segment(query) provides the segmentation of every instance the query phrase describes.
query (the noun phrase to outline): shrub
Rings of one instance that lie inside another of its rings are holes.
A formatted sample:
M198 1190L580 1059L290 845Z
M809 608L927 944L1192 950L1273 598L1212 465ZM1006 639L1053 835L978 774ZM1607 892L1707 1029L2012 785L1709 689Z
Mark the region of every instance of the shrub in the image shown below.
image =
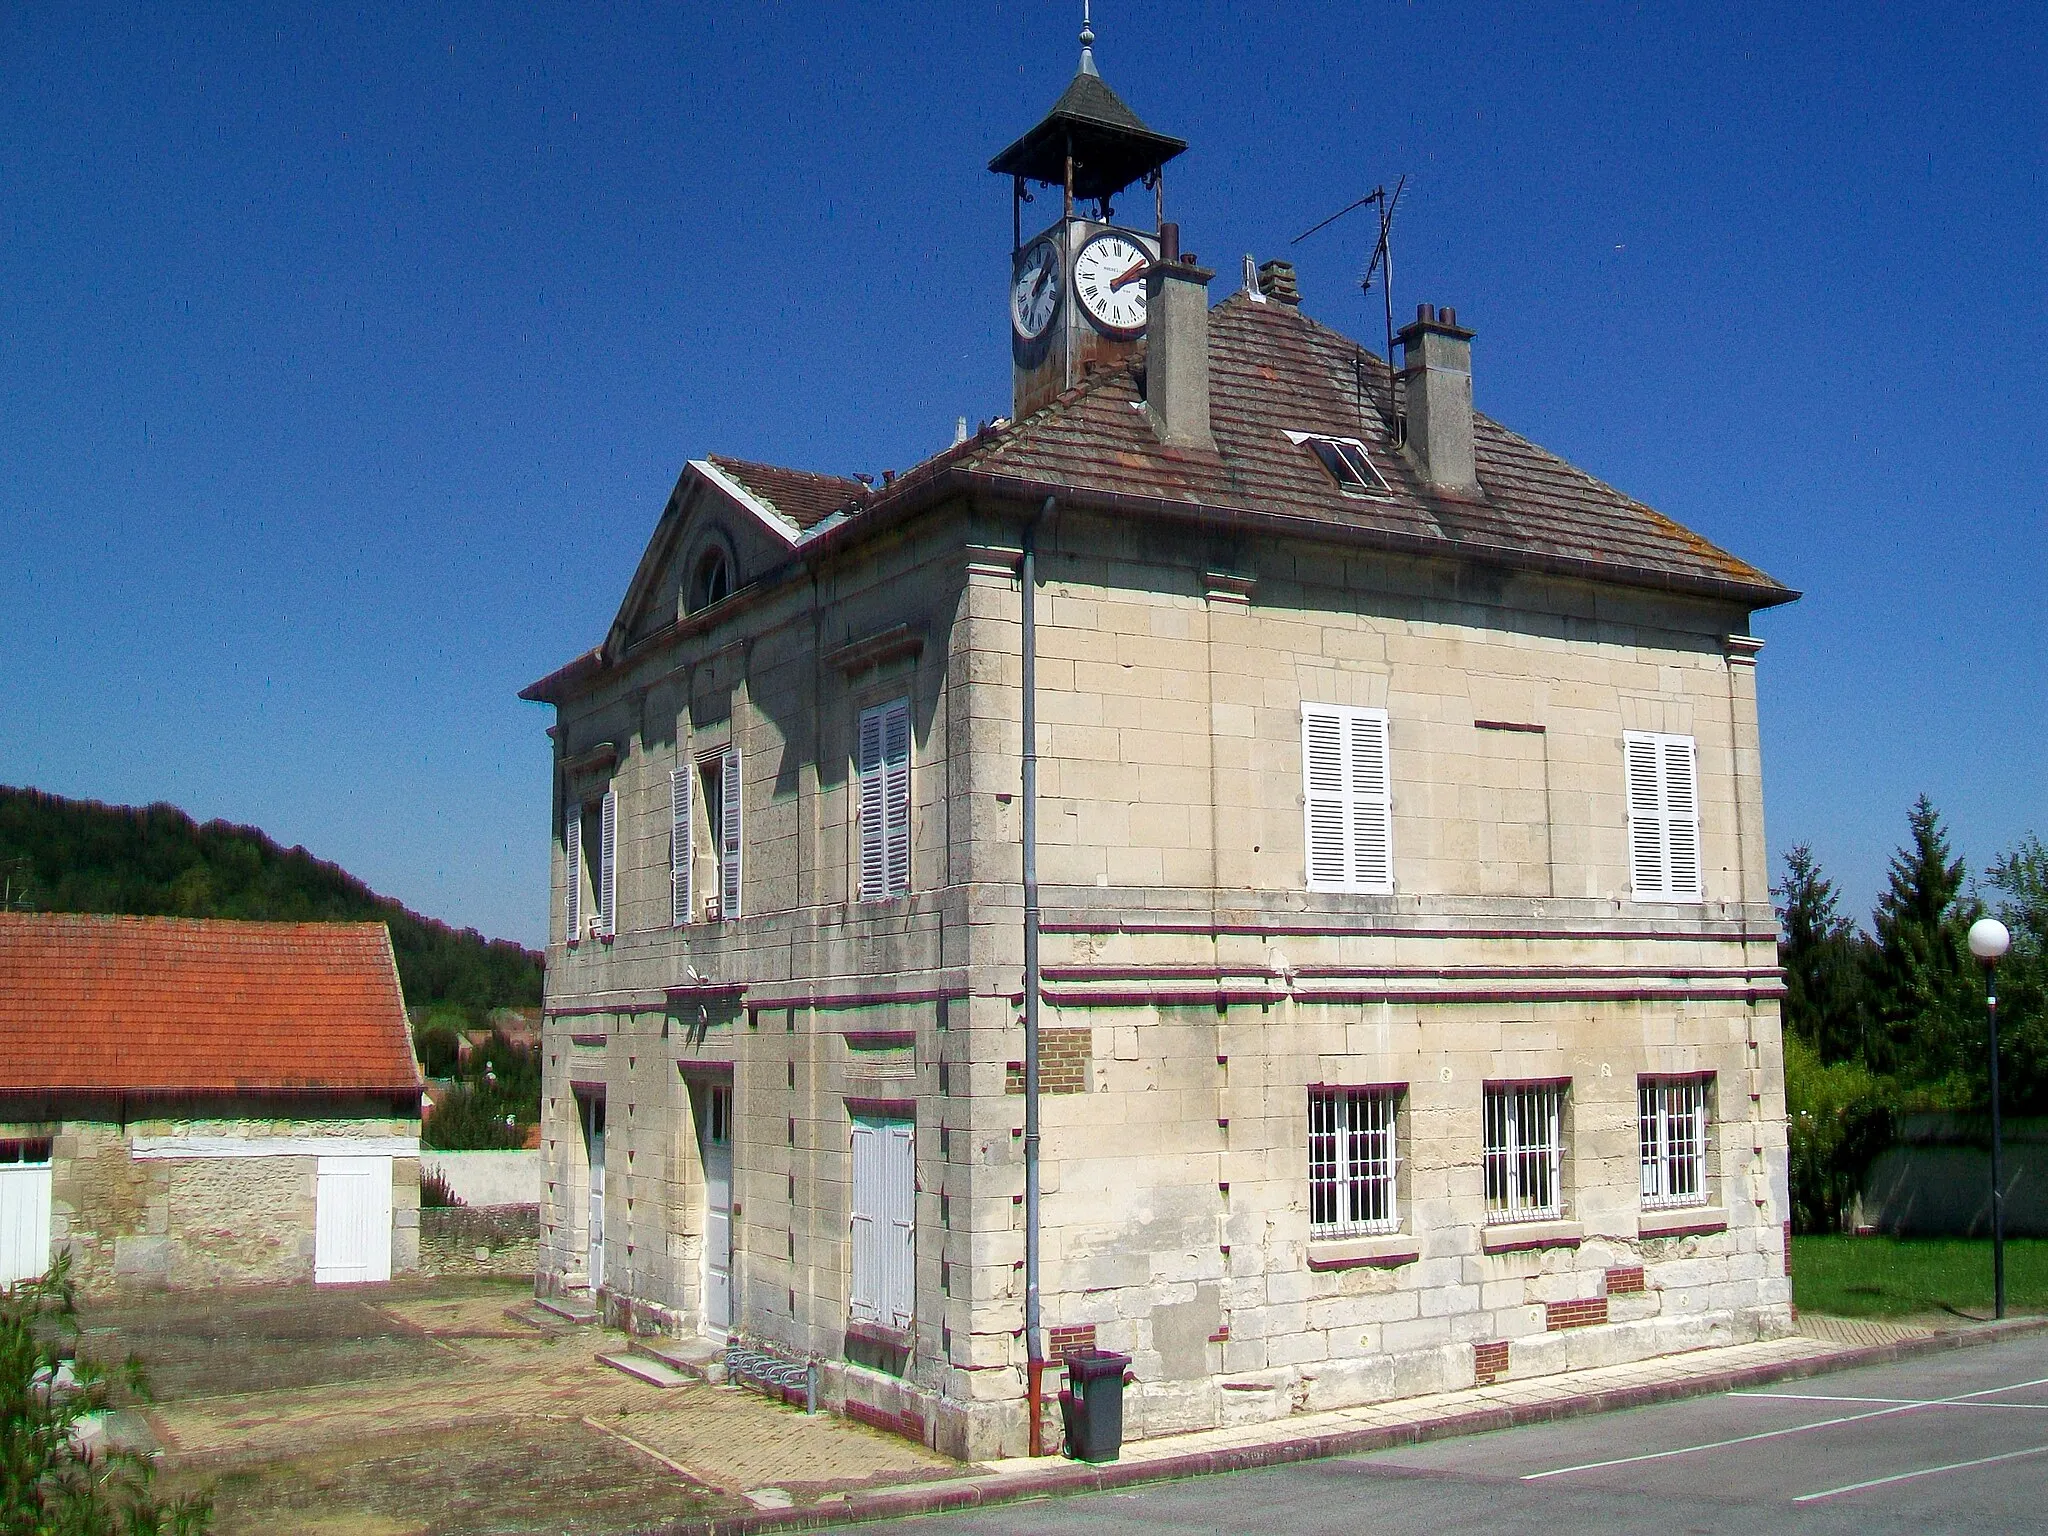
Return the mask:
M454 1193L444 1177L436 1172L424 1172L421 1179L420 1190L422 1208L453 1208L460 1207L464 1204Z
M1804 1233L1841 1231L1873 1160L1892 1142L1895 1110L1890 1086L1855 1062L1822 1063L1813 1047L1790 1033L1784 1039L1792 1211L1795 1230Z
M78 1330L66 1256L46 1275L0 1291L0 1532L50 1536L198 1536L211 1525L210 1501L199 1495L165 1503L153 1495L151 1461L134 1451L81 1445L83 1421L114 1406L114 1388L96 1363L70 1358ZM138 1363L131 1359L124 1372L128 1394L146 1397L147 1383Z

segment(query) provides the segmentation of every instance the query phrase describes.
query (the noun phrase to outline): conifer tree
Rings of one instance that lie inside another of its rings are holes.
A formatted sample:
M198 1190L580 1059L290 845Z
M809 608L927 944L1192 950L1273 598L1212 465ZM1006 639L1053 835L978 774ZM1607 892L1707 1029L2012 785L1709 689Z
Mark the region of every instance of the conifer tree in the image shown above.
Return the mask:
M1874 912L1875 941L1868 950L1866 968L1873 1022L1867 1055L1874 1070L1890 1072L1920 1088L1931 1103L1959 1108L1979 1098L1978 1080L1985 1076L1982 1050L1976 1047L1982 1011L1981 986L1967 948L1967 928L1982 909L1964 890L1965 864L1953 856L1939 813L1923 793L1909 814L1910 843L1892 856L1888 885Z
M1787 853L1784 881L1774 889L1781 926L1780 962L1786 973L1787 993L1783 1009L1785 1027L1815 1049L1824 1064L1863 1059L1865 1041L1863 973L1859 958L1859 936L1853 922L1839 912L1837 890L1822 873L1808 845L1800 843Z

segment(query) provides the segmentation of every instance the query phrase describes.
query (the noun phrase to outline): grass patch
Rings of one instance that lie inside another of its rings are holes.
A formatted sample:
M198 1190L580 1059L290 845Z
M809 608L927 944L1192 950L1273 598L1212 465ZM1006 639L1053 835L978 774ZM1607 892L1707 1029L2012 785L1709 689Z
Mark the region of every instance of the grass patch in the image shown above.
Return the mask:
M1794 1301L1799 1308L1822 1314L1851 1317L1897 1317L1936 1313L1961 1313L1989 1317L1993 1307L1992 1251L1989 1239L1905 1239L1877 1236L1812 1235L1793 1238ZM2048 1312L2048 1239L2009 1239L2005 1245L2008 1312Z

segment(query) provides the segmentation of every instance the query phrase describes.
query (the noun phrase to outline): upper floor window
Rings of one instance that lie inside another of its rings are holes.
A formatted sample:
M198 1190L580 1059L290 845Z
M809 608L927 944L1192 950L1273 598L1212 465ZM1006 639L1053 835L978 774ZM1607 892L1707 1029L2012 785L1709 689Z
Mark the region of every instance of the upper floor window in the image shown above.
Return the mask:
M1308 889L1315 891L1390 893L1394 887L1391 854L1391 807L1388 716L1387 711L1305 703L1302 708L1305 829Z
M1563 1214L1563 1117L1566 1083L1551 1082L1492 1084L1484 1089L1482 1154L1487 1222L1495 1223L1559 1219Z
M1364 444L1357 439L1288 432L1288 437L1314 454L1342 490L1354 494L1391 495L1389 486L1373 462Z
M565 940L573 946L587 936L610 940L616 933L617 790L608 787L597 804L594 819L589 805L572 793L564 810L565 887Z
M1642 1207L1649 1209L1701 1205L1707 1202L1708 1078L1645 1078L1639 1081L1639 1139Z
M715 545L701 554L691 574L685 611L693 613L725 598L735 589L731 558L724 548Z
M730 747L700 760L698 766L703 797L712 878L703 911L705 921L735 920L742 915L742 758L738 747Z
M911 738L909 700L899 699L862 711L859 718L857 776L859 800L859 900L882 900L910 889L910 760Z
M1311 1238L1337 1238L1395 1232L1401 1225L1396 1200L1398 1090L1393 1088L1319 1088L1310 1090L1308 1152Z
M1695 741L1689 736L1628 731L1624 736L1631 878L1634 899L1692 901L1701 900L1700 821Z

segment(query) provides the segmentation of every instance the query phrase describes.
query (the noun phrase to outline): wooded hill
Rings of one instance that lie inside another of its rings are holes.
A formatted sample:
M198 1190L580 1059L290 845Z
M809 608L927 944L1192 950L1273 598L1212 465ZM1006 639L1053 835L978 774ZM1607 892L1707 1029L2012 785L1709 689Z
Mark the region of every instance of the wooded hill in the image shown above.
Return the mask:
M201 825L175 806L117 807L0 785L0 903L12 909L283 921L381 921L388 925L408 1006L454 1004L479 1022L492 1007L538 1007L541 997L543 956L515 944L423 917L300 847L284 849L258 829L214 820Z

